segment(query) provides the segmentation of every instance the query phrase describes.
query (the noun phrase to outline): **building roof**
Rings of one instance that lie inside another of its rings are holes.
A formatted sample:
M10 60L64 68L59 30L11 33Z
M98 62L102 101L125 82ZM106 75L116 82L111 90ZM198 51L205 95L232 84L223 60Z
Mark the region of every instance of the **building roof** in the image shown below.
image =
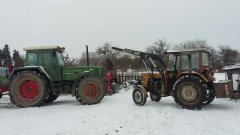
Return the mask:
M229 70L240 69L240 63L238 63L233 65L227 66L226 66L223 68L221 69L225 70Z
M54 45L52 46L37 46L25 48L22 50L26 51L37 50L51 50L56 49L62 52L66 49L64 47L56 46L58 45Z

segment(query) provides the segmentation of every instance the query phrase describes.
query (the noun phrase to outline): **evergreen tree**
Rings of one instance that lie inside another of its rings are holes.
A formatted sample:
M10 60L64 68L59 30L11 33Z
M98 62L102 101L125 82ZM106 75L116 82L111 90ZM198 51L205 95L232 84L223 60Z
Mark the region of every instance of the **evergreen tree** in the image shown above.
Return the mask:
M23 67L24 65L24 61L23 57L21 57L18 51L14 49L13 54L13 55L12 59L14 63L14 67Z
M3 65L1 66L8 66L12 64L11 56L10 51L9 45L5 44L4 48L2 50L2 55L3 61L2 59L3 64L2 62Z

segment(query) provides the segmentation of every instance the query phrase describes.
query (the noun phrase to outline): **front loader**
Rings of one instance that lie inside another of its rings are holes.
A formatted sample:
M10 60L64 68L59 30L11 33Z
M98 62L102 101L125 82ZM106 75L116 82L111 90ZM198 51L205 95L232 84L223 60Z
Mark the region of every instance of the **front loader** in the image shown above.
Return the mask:
M152 101L160 102L161 97L173 96L175 102L184 108L191 109L200 109L205 105L209 104L213 101L215 97L214 78L211 69L209 61L209 52L205 49L174 50L170 50L165 53L164 57L168 59L164 59L157 54L155 54L128 49L114 47L112 49L139 56L142 59L147 71L141 74L137 84L136 84L132 94L133 100L136 104L141 106L145 104L149 93Z
M25 48L26 53L25 58L25 66L20 68L15 68L11 74L9 78L10 83L8 87L9 91L10 98L13 103L20 107L27 107L40 106L46 103L50 103L54 101L63 93L68 94L73 94L80 103L89 105L99 103L103 98L105 94L105 82L103 72L103 67L99 66L89 66L83 67L75 66L71 67L64 65L64 60L62 54L65 48L57 46L41 46L37 47L33 47Z

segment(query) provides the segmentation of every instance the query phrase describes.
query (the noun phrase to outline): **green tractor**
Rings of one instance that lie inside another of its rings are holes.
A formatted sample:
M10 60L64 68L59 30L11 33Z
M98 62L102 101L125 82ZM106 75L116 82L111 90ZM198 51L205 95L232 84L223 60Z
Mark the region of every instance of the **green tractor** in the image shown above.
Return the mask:
M65 49L64 47L54 46L46 46L44 47L35 47L25 48L26 53L25 60L25 67L19 68L15 68L11 74L9 78L10 83L9 86L9 93L11 102L15 104L19 107L27 107L40 106L45 103L49 103L54 101L58 98L60 93L68 94L72 94L81 104L85 104L89 105L99 103L103 98L105 94L105 82L103 72L103 67L99 66L75 67L68 67L64 65L64 60L62 54Z

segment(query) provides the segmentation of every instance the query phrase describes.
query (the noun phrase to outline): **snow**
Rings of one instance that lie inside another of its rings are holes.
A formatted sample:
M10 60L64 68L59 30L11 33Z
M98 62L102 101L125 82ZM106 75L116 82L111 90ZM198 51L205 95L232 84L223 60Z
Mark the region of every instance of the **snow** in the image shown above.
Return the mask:
M19 108L9 102L9 96L4 96L0 101L0 134L3 135L53 135L102 135L154 135L162 134L171 135L181 134L188 135L203 135L201 134L211 135L215 134L220 135L236 135L240 133L240 101L236 102L232 100L224 98L220 99L216 99L209 105L200 110L191 110L183 109L175 103L172 97L161 98L163 99L159 102L153 102L148 98L147 103L143 106L138 106L133 103L132 98L132 88L129 87L125 89L121 89L120 92L111 96L105 96L103 100L98 104L94 105L81 105L75 98L68 95L60 96L57 101L40 107L24 108Z
M227 81L228 80L227 73L214 73L215 82L214 80L215 84L216 82Z
M238 69L240 69L240 63L236 63L238 64L227 66L226 66L222 69L225 70Z

